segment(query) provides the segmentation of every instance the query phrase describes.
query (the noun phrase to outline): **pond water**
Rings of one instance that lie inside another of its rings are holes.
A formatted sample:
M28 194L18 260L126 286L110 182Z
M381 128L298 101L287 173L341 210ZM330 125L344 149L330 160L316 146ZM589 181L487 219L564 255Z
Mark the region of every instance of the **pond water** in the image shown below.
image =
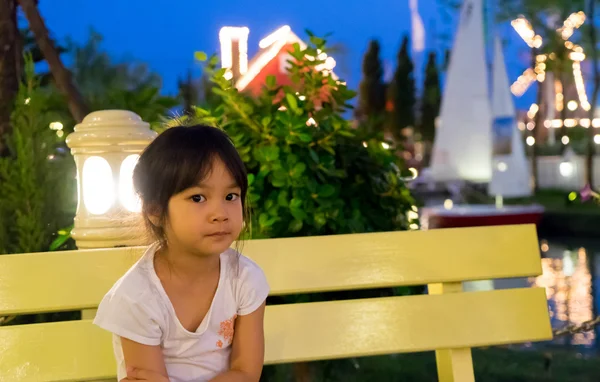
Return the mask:
M600 310L600 296L598 292L600 288L600 239L544 238L540 240L543 274L538 277L526 279L496 280L494 287L498 289L528 286L542 287L546 289L552 326L555 329L571 324L577 325L594 318ZM600 353L600 331L597 326L596 331L563 336L540 346L564 347L577 349L581 353Z

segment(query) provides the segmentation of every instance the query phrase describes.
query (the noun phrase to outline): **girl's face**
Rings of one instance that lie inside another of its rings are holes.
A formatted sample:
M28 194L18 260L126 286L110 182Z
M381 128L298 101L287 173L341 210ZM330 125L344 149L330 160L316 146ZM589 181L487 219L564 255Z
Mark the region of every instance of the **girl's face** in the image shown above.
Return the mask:
M215 158L210 172L200 183L173 196L169 201L166 233L169 246L202 256L212 256L222 254L239 236L243 226L243 211L241 197L241 190L220 158Z

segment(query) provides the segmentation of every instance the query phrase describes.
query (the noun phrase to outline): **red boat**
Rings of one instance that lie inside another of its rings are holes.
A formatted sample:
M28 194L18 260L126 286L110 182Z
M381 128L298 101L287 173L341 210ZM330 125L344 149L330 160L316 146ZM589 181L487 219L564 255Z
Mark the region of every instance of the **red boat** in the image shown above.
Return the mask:
M523 224L537 224L540 220L544 211L544 207L539 205L517 206L504 206L499 208L494 205L457 205L447 209L443 206L427 207L423 208L421 217L424 228L432 229L439 228L464 227L504 225Z

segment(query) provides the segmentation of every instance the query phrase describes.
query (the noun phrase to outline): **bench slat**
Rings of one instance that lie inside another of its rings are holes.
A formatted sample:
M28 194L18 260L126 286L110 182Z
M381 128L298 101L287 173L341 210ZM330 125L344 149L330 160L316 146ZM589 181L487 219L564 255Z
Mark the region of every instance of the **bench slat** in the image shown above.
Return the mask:
M269 306L265 317L266 343L266 364L422 351L446 348L473 347L545 340L552 337L548 315L545 290L538 288L426 296L414 296ZM80 380L114 377L115 370L110 335L93 326L89 320L31 325L0 328L0 369L5 380ZM24 354L28 362L23 364Z
M424 231L362 234L247 241L242 253L258 262L263 268L271 286L273 295L340 290L373 288L513 277L527 277L542 274L536 231L533 225L486 227ZM141 255L143 248L119 248L115 249L89 250L0 256L0 315L97 308L102 297L114 283Z

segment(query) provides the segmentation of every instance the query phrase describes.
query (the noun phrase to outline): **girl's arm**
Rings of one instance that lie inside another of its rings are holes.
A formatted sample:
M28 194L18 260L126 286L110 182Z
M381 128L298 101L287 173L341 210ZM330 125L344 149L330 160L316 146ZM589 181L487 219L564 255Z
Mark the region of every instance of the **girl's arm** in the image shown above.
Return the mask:
M128 378L123 381L136 380L149 380L158 382L163 381L168 382L168 376L161 347L144 345L128 339L121 337L121 341L124 358L127 369ZM148 371L153 376L147 379L138 375L140 371Z
M264 362L264 329L263 325L265 308L265 302L254 312L244 316L238 316L235 322L235 326L230 364L230 370L214 378L209 382L258 382L260 378Z

